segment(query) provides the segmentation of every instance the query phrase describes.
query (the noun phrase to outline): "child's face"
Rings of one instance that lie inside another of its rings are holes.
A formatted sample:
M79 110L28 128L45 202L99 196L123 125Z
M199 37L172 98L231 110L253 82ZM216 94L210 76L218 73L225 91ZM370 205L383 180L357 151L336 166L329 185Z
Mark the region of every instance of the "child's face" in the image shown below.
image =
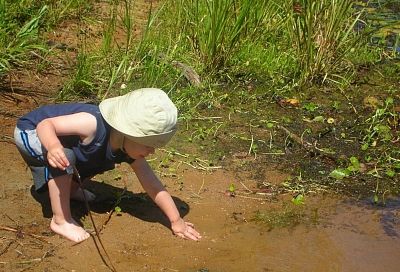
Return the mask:
M132 159L144 158L149 155L154 153L155 149L156 148L147 146L131 141L127 139L124 139L123 147L126 154L127 153Z

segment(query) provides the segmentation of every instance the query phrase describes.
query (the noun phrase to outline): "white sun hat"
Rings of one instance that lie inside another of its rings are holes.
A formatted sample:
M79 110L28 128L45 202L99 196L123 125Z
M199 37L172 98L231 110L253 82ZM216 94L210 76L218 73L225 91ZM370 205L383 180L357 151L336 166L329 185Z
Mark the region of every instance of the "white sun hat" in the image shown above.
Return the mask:
M166 93L160 89L154 88L144 88L132 91L122 96L106 99L100 103L99 107L102 115L107 123L112 127L123 134L129 139L137 143L156 148L161 147L167 144L177 130L177 109Z

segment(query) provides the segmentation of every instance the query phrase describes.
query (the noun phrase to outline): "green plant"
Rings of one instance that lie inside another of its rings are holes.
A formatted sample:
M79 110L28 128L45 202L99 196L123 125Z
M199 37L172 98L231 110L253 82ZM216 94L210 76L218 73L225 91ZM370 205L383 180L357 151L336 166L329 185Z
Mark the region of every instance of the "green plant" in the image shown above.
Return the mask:
M20 22L15 8L19 5L8 3L4 0L0 0L0 75L7 73L11 68L17 65L20 65L26 61L30 52L35 50L46 51L46 48L40 42L38 38L39 32L39 24L46 13L48 9L47 5L42 6L34 15L28 14L27 16L29 20ZM22 17L21 20L25 20Z
M362 12L359 12L353 17L352 1L348 0L324 0L320 1L306 0L288 1L287 11L288 13L288 30L296 49L296 57L298 61L298 66L299 84L301 85L307 82L322 82L326 80L337 81L341 76L337 72L348 65L344 63L346 54L351 50L353 50L360 41L360 37L353 33L354 26L359 19Z
M312 102L308 103L305 103L302 108L307 111L310 112L315 112L319 107L318 105Z
M304 195L302 194L297 194L296 196L292 198L292 203L296 205L300 205L304 204Z
M266 19L271 20L276 17L277 9L272 1L230 0L223 0L219 1L207 0L203 1L197 0L180 0L175 7L179 16L177 17L179 26L184 32L183 36L188 36L191 46L198 55L207 69L213 71L217 71L226 64L239 47L242 39L251 38L256 39L262 26Z
M232 183L229 185L228 191L231 195L235 195L236 189L235 185Z
M368 118L365 122L368 126L363 137L361 149L366 151L368 148L376 146L378 141L387 142L393 138L392 129L390 128L398 126L399 117L394 108L394 102L393 98L389 97L385 100L385 104L383 108L377 108L372 117Z
M340 180L351 175L351 174L359 172L361 167L359 160L355 157L353 156L348 160L350 161L349 165L345 168L338 168L333 170L329 175L329 177L331 177L335 179Z

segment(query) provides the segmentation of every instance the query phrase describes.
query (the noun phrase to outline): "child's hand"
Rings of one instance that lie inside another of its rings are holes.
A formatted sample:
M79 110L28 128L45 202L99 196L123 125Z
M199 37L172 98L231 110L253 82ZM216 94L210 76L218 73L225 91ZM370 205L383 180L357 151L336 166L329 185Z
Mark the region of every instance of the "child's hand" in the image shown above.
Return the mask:
M177 221L172 223L171 226L173 233L178 236L185 239L190 239L196 241L198 241L201 237L201 235L194 229L194 225L192 223L186 222L181 218Z
M69 166L69 162L64 152L63 146L61 145L57 145L55 146L50 148L48 151L47 155L47 159L50 165L55 168L60 168L58 169L64 170Z

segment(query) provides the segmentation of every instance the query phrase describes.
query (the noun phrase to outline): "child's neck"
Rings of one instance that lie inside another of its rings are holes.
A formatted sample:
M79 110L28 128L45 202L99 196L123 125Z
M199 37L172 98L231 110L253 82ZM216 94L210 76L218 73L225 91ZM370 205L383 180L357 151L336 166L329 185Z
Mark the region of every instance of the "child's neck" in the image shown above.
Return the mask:
M111 148L113 153L120 149L122 149L123 141L124 137L122 133L119 132L112 128L110 134L110 142Z

